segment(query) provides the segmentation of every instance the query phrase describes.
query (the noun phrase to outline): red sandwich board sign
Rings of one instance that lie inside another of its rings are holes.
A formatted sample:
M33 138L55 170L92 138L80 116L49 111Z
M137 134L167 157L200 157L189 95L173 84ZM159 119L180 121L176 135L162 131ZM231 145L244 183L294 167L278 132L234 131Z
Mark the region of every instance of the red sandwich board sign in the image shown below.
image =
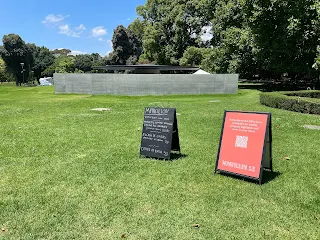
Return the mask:
M261 185L263 170L268 169L272 171L272 152L271 145L272 141L271 122L271 113L255 112L229 111L225 111L221 132L220 141L215 170L215 174L218 171L224 173L235 175L255 180L257 180Z

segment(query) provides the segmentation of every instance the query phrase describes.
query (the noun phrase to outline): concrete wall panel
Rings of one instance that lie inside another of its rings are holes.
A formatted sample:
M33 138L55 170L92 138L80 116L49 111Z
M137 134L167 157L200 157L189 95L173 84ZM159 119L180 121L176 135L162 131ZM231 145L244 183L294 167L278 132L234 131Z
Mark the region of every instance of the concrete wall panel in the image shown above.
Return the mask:
M156 95L179 94L228 94L237 93L238 89L238 74L155 74L54 74L54 79L55 93L68 93L91 94L133 95Z

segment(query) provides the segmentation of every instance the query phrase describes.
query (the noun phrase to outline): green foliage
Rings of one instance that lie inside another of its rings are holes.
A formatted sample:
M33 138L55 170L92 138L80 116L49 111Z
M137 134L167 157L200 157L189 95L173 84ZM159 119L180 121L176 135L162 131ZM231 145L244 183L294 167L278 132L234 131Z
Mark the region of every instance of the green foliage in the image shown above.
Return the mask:
M47 77L52 77L55 72L56 65L55 63L51 65L44 70L41 74L42 76Z
M211 21L213 34L212 45L215 46L219 46L221 42L225 39L226 31L231 28L236 29L241 29L247 27L247 16L245 15L244 8L246 0L217 0Z
M56 65L55 69L56 73L73 73L75 69L75 60L73 56L61 56L57 58L56 59L55 63Z
M140 40L129 30L121 25L119 25L114 31L112 42L113 44L113 52L108 56L107 63L111 65L115 65L116 64L120 65L131 64L135 64L138 60L142 52L142 46Z
M16 85L23 83L23 79L27 80L30 72L33 61L32 46L26 45L19 35L13 34L4 35L2 39L3 45L0 49L0 55L4 61L6 65L7 70L12 73L16 80ZM22 70L20 63L24 63L24 73L21 72Z
M319 98L320 100L320 91L313 91L307 90L305 91L300 91L285 93L285 95L290 96L296 96L308 98Z
M34 74L38 79L42 73L51 75L54 71L71 72L77 69L88 73L93 67L109 64L127 64L146 63L173 65L196 65L211 73L239 73L241 78L252 79L257 73L261 79L279 79L284 75L293 82L302 79L314 80L313 86L318 86L320 82L319 72L320 66L320 47L319 43L320 29L320 0L268 0L264 1L258 0L147 0L145 4L137 7L138 17L126 28L121 25L115 28L112 41L114 50L108 57L101 58L98 54L75 56L74 61L55 63L52 55L67 57L71 51L67 49L57 49L51 52L44 47L40 48L32 44L25 44L18 35L11 34L3 37L7 44L0 48L0 53L6 63L8 70L13 73L19 84L22 80L20 61L25 63L25 76L27 80L30 70L34 70Z
M247 1L247 11L249 19L249 25L255 36L255 41L259 50L257 56L261 66L261 74L267 76L273 76L278 78L282 73L286 72L290 77L295 78L312 77L316 73L312 68L316 54L316 49L319 39L319 29L317 29L317 23L320 16L314 6L316 1L312 0L268 0L264 1L256 0L252 1Z
M1 57L0 58L0 82L8 81L9 82L14 81L14 77L7 71L5 63Z
M107 65L108 56L104 57L102 57L97 53L92 53L91 55L93 60L92 63L92 67L99 66L103 66ZM92 68L91 72L98 72L96 71L105 72L102 70L93 70Z
M319 69L320 59L317 49L320 33L320 2L313 0L268 0L264 1L258 0L216 0L212 1L206 0L188 0L184 1L176 0L169 1L163 0L148 0L145 5L137 7L137 12L141 19L136 20L132 27L142 37L143 45L144 59L161 64L174 64L189 65L194 62L209 72L224 73L239 73L241 78L251 78L258 73L261 78L280 78L283 73L292 79L316 79L318 74L315 69ZM200 55L200 49L210 49L204 58Z
M138 64L155 64L155 62L153 62L145 55L147 54L141 54L138 61Z
M159 64L178 64L180 59L183 55L184 51L190 46L199 46L198 40L195 36L201 32L203 26L208 25L212 14L211 10L215 5L210 1L205 0L201 1L190 0L186 1L175 0L169 1L148 0L144 6L139 6L137 9L137 13L142 17L145 22L143 41L144 52L151 61L155 61Z
M243 10L245 5L245 0L230 1L191 1L162 1L148 0L145 6L138 7L137 12L144 20L145 25L143 39L144 55L151 61L155 61L159 64L171 64L192 65L193 63L204 68L209 72L226 73L239 73L243 76L248 76L253 75L256 69L255 50L253 35L247 25L246 15Z
M85 73L83 70L79 69L76 68L74 71L74 73Z
M75 56L75 61L74 63L76 68L84 72L90 72L92 70L92 66L94 61L94 57L96 57L96 61L98 61L99 58L100 57L87 54L83 54Z
M315 61L313 65L313 68L320 72L320 45L318 46L317 47L317 55L315 59Z
M312 101L312 99L305 99L308 98L320 98L320 91L300 91L298 92L278 92L260 93L260 103L269 107L278 108L286 110L298 112L310 114L320 114L320 101Z
M6 68L5 63L1 57L0 58L0 81L6 80L5 74L6 72Z
M184 53L182 58L180 60L180 65L183 66L191 66L195 65L196 66L200 66L202 62L206 57L207 59L207 55L209 55L212 50L211 49L192 47L188 47Z
M220 44L216 47L210 50L206 58L204 58L201 65L204 70L215 73L238 73L244 78L250 78L255 73L257 65L255 57L255 48L252 34L248 28L237 28L231 27L226 30L220 33L221 40Z
M53 73L72 73L74 72L76 68L75 64L75 60L74 56L69 56L61 55L54 60L56 61L42 72L42 76L53 76ZM79 69L78 70L79 72Z
M44 47L35 47L35 49L33 53L34 57L34 64L32 68L32 69L34 72L34 76L38 79L42 76L42 72L54 63L55 59L55 58L48 48Z
M146 24L147 23L139 18L137 18L128 26L128 30L132 32L139 40L141 43L144 35L144 29Z
M67 49L63 49L64 48L60 49L56 49L50 52L53 54L58 57L59 56L66 56L71 53L71 50Z

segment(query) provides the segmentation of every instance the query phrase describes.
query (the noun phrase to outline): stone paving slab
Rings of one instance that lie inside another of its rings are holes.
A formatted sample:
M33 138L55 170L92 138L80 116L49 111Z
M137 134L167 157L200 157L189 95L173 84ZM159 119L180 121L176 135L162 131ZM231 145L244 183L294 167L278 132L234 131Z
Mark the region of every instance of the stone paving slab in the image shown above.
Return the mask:
M303 127L307 129L318 130L320 130L320 126L312 125L304 125Z

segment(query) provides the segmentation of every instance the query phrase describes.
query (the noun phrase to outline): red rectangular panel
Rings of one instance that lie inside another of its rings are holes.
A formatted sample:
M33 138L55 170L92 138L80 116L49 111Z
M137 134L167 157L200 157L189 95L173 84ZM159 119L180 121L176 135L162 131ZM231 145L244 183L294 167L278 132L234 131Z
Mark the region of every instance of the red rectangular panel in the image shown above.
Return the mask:
M223 126L223 132L221 137L220 148L217 164L217 170L227 171L233 173L247 176L258 179L260 175L260 168L262 160L264 144L265 143L266 129L268 122L268 113L258 113L232 112L226 112L225 119Z

